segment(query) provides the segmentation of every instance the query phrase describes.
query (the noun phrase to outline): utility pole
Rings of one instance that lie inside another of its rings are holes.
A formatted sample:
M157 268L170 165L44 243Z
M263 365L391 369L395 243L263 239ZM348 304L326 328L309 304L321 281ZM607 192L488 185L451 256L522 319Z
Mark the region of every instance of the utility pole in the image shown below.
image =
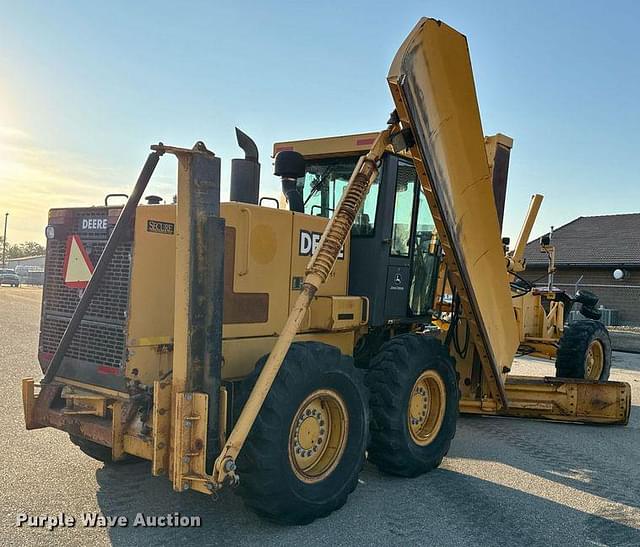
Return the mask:
M6 257L7 239L6 241L7 233L7 226L9 213L7 212L5 213L4 232L3 240L2 259L2 263L3 267L6 267Z

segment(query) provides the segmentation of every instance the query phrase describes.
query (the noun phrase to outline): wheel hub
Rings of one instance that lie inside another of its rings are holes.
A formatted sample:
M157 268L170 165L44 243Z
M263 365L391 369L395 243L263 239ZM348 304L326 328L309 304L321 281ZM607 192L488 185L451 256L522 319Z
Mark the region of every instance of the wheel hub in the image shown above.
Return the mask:
M423 423L429 413L431 402L428 392L423 386L418 386L412 393L410 405L410 411L411 423L415 425Z
M446 406L446 392L444 382L439 374L433 370L427 370L420 375L414 384L409 400L407 417L409 432L414 442L419 445L424 446L433 442L442 425Z
M335 468L341 457L346 444L348 425L346 407L341 397L334 390L317 390L308 396L300 405L291 425L289 440L289 459L295 474L302 480L306 482L315 482L324 478Z
M585 379L594 380L600 380L604 366L604 350L600 340L593 340L589 346L585 358Z
M317 451L318 447L322 445L324 441L323 435L325 432L323 428L324 422L322 412L313 408L310 415L303 415L298 418L294 441L294 447L297 454L301 454L303 457L307 457L305 451Z

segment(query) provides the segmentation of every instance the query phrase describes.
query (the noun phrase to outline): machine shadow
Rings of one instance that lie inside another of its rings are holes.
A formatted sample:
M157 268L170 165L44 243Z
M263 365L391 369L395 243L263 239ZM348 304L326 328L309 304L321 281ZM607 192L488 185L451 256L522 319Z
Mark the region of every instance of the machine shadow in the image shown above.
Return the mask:
M632 405L630 420L628 426L590 425L567 423L552 423L542 420L477 416L467 415L458 420L458 434L449 455L498 462L595 496L640 509L636 493L640 487L640 470L630 468L628 462L635 460L634 443L640 442L640 407ZM626 435L619 434L623 428Z
M578 511L558 503L488 481L443 468L415 479L403 479L385 476L368 463L361 477L361 483L342 509L307 526L283 527L263 521L245 508L239 497L228 491L216 502L199 493L174 493L167 479L151 477L149 464L142 463L126 466L104 467L95 471L98 484L97 501L103 514L111 516L126 515L130 523L128 527L109 529L112 545L174 545L182 542L209 545L311 545L321 543L336 545L367 544L371 545L444 544L460 543L490 545L556 545L577 544L640 545L640 531L621 523L617 515L605 518ZM200 528L144 528L131 526L136 514L163 515L177 512L184 516L200 516L202 524ZM478 451L464 457L480 459L484 456ZM460 432L464 438L469 436L466 425ZM509 457L503 463L516 465ZM533 474L539 471L531 467L527 470ZM553 476L553 480L563 482L561 477ZM467 439L462 448L474 440Z
M640 373L640 359L638 359L638 354L618 352L613 352L612 357L612 371L615 371L617 369L635 372Z

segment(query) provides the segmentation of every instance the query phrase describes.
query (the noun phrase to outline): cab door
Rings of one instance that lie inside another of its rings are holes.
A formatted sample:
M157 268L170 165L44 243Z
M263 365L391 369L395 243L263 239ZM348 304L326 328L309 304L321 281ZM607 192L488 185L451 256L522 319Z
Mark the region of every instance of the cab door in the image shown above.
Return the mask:
M396 157L396 175L394 183L393 202L393 215L390 227L391 231L388 241L388 260L385 291L385 319L399 319L407 317L411 279L411 264L413 233L412 229L416 191L416 174L415 169L411 163Z
M417 179L417 174L412 162L398 156L385 154L379 178L373 185L361 210L356 217L351 234L351 254L349 288L349 294L367 296L370 303L370 326L381 326L392 320L417 320L421 317L428 317L433 304L433 296L438 263L438 251L431 214Z
M440 256L440 250L433 220L428 204L420 186L415 168L411 162L403 158L397 157L391 228L387 273L385 303L385 319L408 319L412 321L429 318L433 306Z

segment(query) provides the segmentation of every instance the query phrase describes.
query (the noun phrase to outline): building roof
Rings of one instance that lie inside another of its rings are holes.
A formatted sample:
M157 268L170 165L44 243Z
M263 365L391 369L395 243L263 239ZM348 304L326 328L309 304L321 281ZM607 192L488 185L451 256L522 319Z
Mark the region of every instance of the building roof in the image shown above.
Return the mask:
M6 258L7 262L11 261L13 262L20 261L24 261L38 259L44 259L46 255L35 255L31 256L13 258Z
M640 267L640 213L580 217L553 231L551 243L556 247L556 266L593 266ZM528 266L547 266L547 256L539 251L539 240L537 239L528 243L525 250L525 257Z

